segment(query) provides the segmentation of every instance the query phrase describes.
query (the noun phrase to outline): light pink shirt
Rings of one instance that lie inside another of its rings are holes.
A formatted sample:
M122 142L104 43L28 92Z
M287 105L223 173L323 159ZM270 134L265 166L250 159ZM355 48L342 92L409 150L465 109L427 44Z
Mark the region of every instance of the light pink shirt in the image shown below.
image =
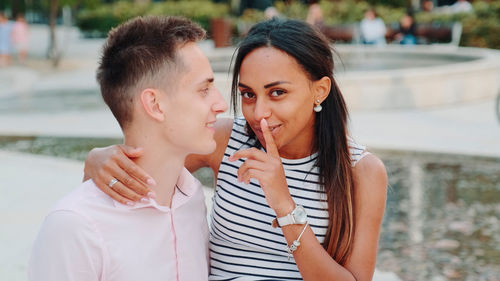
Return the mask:
M140 280L159 281L181 280L189 281L208 280L208 229L202 185L184 168L178 181L171 208L159 205L153 200L149 203L141 203L131 207L118 203L99 190L92 180L84 182L81 186L58 202L46 218L34 245L28 272L29 280L58 281L91 281L95 280L108 281L136 281Z

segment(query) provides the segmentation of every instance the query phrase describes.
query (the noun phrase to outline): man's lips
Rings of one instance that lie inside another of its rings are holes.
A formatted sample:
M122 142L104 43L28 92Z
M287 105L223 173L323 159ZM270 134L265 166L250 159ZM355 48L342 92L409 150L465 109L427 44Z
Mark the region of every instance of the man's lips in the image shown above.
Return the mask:
M210 129L211 130L215 131L214 125L216 121L214 120L215 121L208 122L206 123L206 127Z

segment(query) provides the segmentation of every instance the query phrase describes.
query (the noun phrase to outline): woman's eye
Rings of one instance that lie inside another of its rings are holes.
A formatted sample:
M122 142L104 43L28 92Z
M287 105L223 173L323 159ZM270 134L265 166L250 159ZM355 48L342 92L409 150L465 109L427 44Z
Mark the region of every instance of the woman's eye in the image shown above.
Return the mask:
M241 96L244 98L249 99L256 97L254 96L256 95L250 92L241 92Z
M280 90L273 90L270 94L271 96L276 97L283 95L285 92L286 91Z

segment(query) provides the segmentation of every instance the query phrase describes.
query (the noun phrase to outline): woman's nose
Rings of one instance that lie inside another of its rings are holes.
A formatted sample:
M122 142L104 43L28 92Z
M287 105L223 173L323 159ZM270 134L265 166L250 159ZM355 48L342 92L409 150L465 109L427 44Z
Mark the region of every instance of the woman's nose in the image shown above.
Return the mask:
M270 107L268 101L265 99L257 99L254 110L254 116L256 120L261 120L261 119L270 117L271 113Z

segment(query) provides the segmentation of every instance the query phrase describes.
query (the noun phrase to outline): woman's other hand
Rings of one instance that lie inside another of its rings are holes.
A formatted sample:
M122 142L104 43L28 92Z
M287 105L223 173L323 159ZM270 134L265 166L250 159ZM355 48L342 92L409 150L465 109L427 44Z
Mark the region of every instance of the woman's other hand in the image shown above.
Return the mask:
M90 151L85 162L84 173L84 180L92 178L97 187L117 201L123 204L134 205L133 201L147 200L147 197L154 197L154 194L148 185L156 185L155 181L142 169L130 159L142 157L143 153L142 148L136 148L128 146L123 145L114 145L103 148L95 148ZM109 185L113 179L119 180L111 187Z

